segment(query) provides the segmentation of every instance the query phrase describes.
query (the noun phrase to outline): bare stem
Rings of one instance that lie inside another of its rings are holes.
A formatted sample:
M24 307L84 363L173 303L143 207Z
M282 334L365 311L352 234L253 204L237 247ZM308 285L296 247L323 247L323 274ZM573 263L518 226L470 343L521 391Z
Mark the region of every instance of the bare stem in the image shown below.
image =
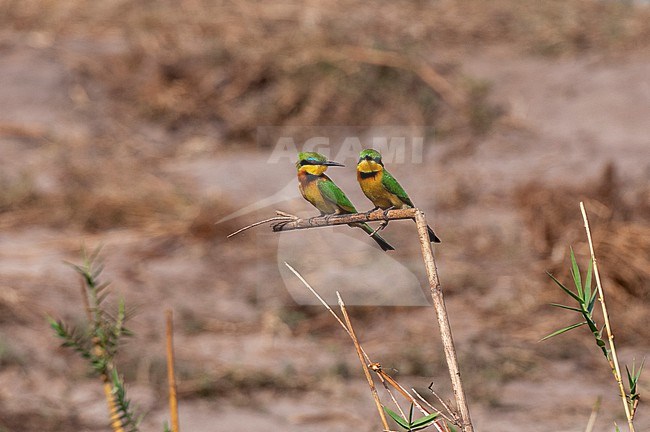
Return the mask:
M624 407L629 429L630 432L634 432L633 418L627 401L627 397L623 382L614 341L614 336L611 327L608 313L605 301L604 292L601 283L592 238L584 203L580 201L580 207L582 214L590 250L591 258L593 265L593 270L603 314L604 322L610 348L611 356L608 360L613 374L618 385L620 394Z
M337 290L338 302L351 337L355 347L370 389L384 428L384 431L390 431L389 426L375 386L371 376L361 348L353 328L343 301Z
M438 322L444 351L452 384L452 387L459 412L461 423L461 427L464 432L473 432L473 427L470 416L469 409L463 387L450 325L441 287L438 276L432 248L429 237L426 218L422 211L417 210L415 217L421 248L423 258L431 291L432 299Z
M171 424L171 428L172 432L179 432L179 418L178 413L177 390L175 378L174 367L173 338L173 314L171 309L166 311L166 345L167 367L169 394L169 404Z

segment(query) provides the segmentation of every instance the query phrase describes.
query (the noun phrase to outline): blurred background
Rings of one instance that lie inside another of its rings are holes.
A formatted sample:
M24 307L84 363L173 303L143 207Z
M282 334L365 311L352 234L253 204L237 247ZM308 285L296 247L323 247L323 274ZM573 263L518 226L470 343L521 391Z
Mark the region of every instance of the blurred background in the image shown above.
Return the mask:
M314 431L379 430L373 403L349 339L322 307L304 305L284 283L283 259L311 259L309 281L318 290L389 292L397 282L370 265L390 259L418 293L424 274L414 228L409 222L393 222L383 233L398 250L387 256L354 229L276 234L263 227L228 240L226 235L245 225L273 215L275 209L316 214L305 201L279 192L294 180L295 169L290 161L268 163L273 148L258 144L257 127L354 126L361 136L375 126L396 125L436 130L424 142L422 163L389 166L444 241L434 248L476 430L582 431L598 397L603 399L596 430L613 430L612 422L625 423L610 371L585 328L541 343L540 338L577 318L547 304L566 300L545 272L569 282L569 246L585 266L587 249L578 202L586 202L621 359L627 365L650 354L650 120L650 10L646 2L572 0L539 2L511 0L328 2L111 1L107 2L0 0L0 431L107 431L108 418L99 382L76 354L60 347L45 318L49 315L82 326L85 315L77 275L64 261L81 262L81 250L103 245L104 279L112 282L109 304L121 297L137 311L129 326L135 333L117 359L137 411L146 414L141 430L160 430L167 417L163 310L173 308L176 321L176 357L182 429L194 431L257 430ZM432 307L359 304L349 309L358 335L368 354L405 385L425 394L431 381L442 398L453 400ZM354 181L349 167L331 172L361 210L371 208ZM642 405L636 418L637 430L650 430L650 414ZM255 210L221 221L251 204ZM642 395L649 389L647 375L639 383ZM273 195L267 207L254 204Z

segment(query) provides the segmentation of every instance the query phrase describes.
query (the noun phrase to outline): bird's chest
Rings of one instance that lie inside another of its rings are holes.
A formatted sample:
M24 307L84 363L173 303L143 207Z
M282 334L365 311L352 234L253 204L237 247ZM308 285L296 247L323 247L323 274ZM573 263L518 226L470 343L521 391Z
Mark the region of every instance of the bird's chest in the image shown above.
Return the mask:
M324 213L334 213L335 207L329 201L325 200L318 186L319 179L310 179L306 177L299 178L299 189L303 197L320 211Z
M372 201L375 206L382 208L388 208L392 206L396 206L396 204L399 200L397 197L386 189L382 182L382 174L378 172L375 176L364 178L360 178L359 181L361 188L365 195Z

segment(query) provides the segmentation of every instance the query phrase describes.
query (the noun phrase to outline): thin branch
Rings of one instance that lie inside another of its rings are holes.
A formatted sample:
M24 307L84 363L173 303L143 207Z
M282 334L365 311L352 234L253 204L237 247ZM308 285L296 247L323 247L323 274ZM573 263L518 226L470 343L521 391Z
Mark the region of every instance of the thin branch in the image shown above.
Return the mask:
M360 345L356 336L343 301L338 291L337 292L338 302L346 324L355 347L370 389L384 428L384 431L390 431L385 414L374 383L371 376Z
M438 276L432 248L429 238L427 221L422 211L417 210L415 217L421 248L423 258L431 291L431 295L439 326L444 351L451 380L452 387L460 415L461 427L464 432L473 432L473 427L470 416L469 409L463 387L450 325L441 287Z
M442 417L451 423L455 422L450 418L450 417L446 415L440 410L435 407L418 393L414 388L411 388L411 391L415 394L417 398L430 408L432 411L437 413ZM448 408L446 408L451 416L452 416L453 418L454 414L448 410ZM443 402L443 406L445 406L444 404Z
M273 231L277 232L337 225L366 222L414 219L417 209L409 208L411 209L377 210L372 212L321 216L305 219L280 211L276 211L278 216L253 223L234 232L227 236L229 238L249 229L263 224L270 223Z
M428 387L428 389L436 398L447 411L456 421L452 421L453 423L457 423L458 416L444 401L433 389L433 387L434 383L432 381L431 383Z
M179 423L177 393L177 389L174 370L173 334L173 314L171 309L166 310L166 346L167 368L169 395L169 403L171 426L172 432L180 432Z
M260 221L254 223L246 226L228 235L227 238L229 238L241 233L247 230L263 224L275 222L275 223L286 222L290 222L299 218L296 216L285 214L280 214L280 210L275 212L279 215L278 216Z
M611 355L609 361L612 372L618 385L620 394L624 407L629 429L630 432L635 432L632 416L628 402L623 382L614 341L614 337L609 320L609 316L605 301L604 292L601 283L590 229L584 203L580 201L580 207L582 214L590 251L593 266L593 270L599 295L599 300L601 304Z

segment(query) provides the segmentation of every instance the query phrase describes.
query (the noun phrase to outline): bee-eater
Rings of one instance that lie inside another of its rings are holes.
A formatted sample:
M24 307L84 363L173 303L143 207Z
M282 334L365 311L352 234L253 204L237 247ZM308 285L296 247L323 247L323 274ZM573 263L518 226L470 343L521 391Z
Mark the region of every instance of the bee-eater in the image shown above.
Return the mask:
M413 203L403 188L397 181L384 167L380 153L373 149L367 149L360 152L360 156L357 167L357 178L363 192L372 202L375 206L375 210L379 208L386 210L395 208L396 209L412 208L415 207ZM431 242L440 243L440 239L436 235L429 225L428 228L429 238Z
M324 173L329 166L345 166L337 162L328 161L326 157L318 153L312 152L300 152L296 164L299 189L304 198L320 211L321 215L346 214L357 213L357 210L341 189ZM373 238L384 251L395 249L380 236L366 223L355 223L349 225L361 228Z

